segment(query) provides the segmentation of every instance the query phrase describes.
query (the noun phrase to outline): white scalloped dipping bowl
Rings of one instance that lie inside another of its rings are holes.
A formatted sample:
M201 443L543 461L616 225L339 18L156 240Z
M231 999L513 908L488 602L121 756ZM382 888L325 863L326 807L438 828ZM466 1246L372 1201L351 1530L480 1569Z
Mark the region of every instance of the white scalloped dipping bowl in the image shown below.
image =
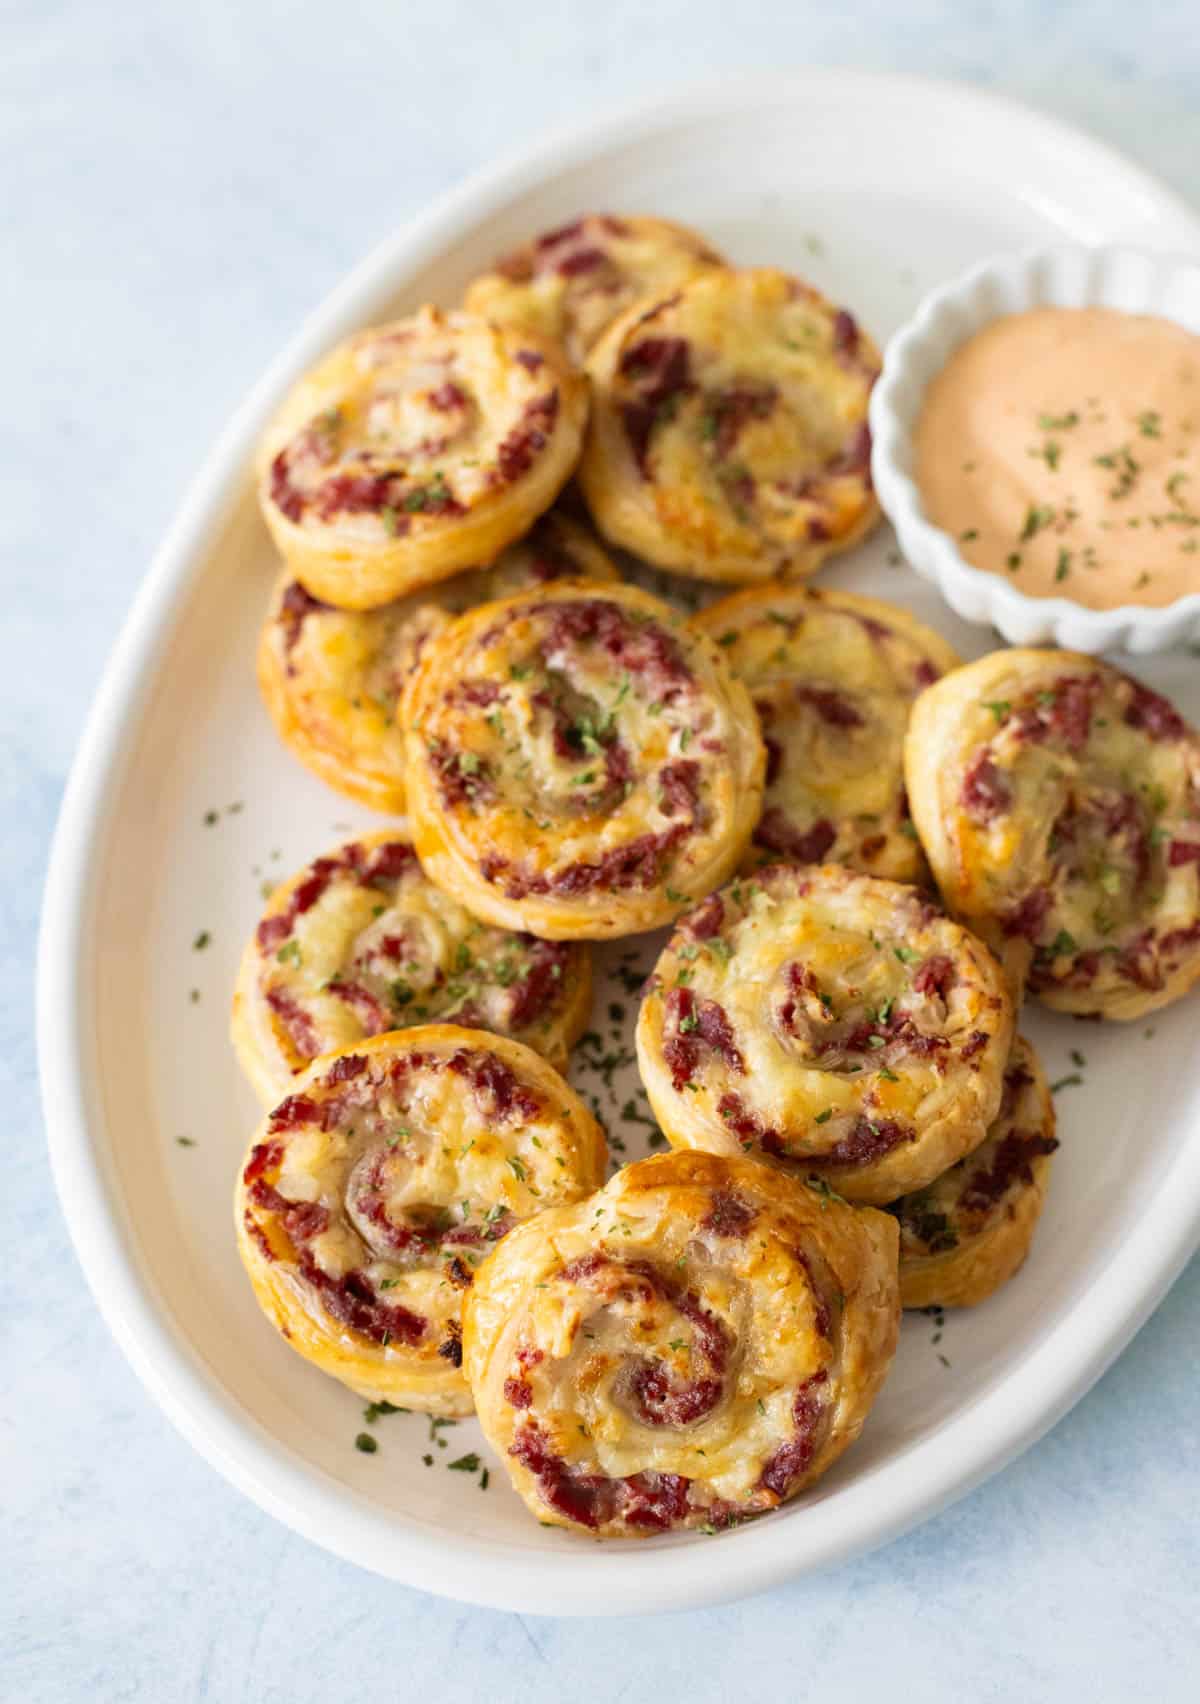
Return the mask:
M1130 604L1107 610L1089 609L1066 597L1034 597L964 559L952 537L926 519L913 475L913 435L927 387L958 347L995 319L1039 307L1102 307L1158 316L1200 335L1200 266L1192 261L1113 247L1055 248L1000 256L977 265L924 298L913 317L890 339L869 409L873 439L872 474L881 505L894 526L901 549L914 570L936 585L954 612L970 622L990 624L1004 639L1019 645L1055 644L1091 655L1117 649L1141 655L1180 646L1200 636L1200 591L1157 609Z

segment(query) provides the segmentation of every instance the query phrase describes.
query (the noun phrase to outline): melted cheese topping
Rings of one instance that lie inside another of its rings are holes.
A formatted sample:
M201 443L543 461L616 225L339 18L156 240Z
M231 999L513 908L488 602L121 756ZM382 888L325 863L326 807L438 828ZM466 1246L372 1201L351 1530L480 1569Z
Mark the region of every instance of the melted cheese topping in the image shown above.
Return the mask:
M1055 1138L1055 1114L1049 1086L1032 1044L1018 1036L1007 1068L1000 1110L983 1143L922 1191L907 1195L888 1207L900 1226L900 1278L903 1307L976 1305L1014 1275L1026 1257L1044 1201Z
M497 327L468 315L425 308L411 318L359 333L333 351L291 392L265 434L259 463L259 495L265 519L298 577L312 594L344 608L372 608L429 582L492 559L550 505L577 461L587 408L586 389L556 345L529 333Z
M403 704L415 844L430 878L484 918L557 939L628 934L667 920L730 872L745 848L759 807L764 757L752 708L743 687L731 677L718 648L686 629L681 617L648 593L629 586L603 590L557 585L469 612L426 651Z
M234 1007L233 1036L247 1072L268 1104L287 1091L293 1077L315 1057L371 1035L444 1020L513 1037L563 1069L569 1048L586 1023L591 997L590 962L586 947L553 944L484 925L426 879L407 840L387 832L348 843L305 867L275 891L245 951Z
M397 721L398 699L426 644L449 626L455 614L529 586L560 578L588 578L611 583L619 577L613 563L587 528L553 511L541 518L527 536L507 548L490 568L473 570L368 612L342 611L311 599L284 568L260 642L258 672L262 694L280 735L301 760L332 786L374 808L400 814L405 810L403 732Z
M926 865L909 816L903 777L903 739L911 703L922 689L960 661L947 642L900 609L877 600L801 587L771 587L733 594L692 617L692 624L714 639L752 695L768 752L767 785L748 867L775 860L837 863L890 879L916 883L926 875Z
M1013 649L994 653L944 678L917 701L907 738L906 769L912 812L947 903L1003 954L1014 981L1059 1009L1132 1019L1181 995L1200 974L1200 741L1168 702L1108 664L1069 652Z
M498 323L530 328L562 343L573 361L580 364L607 326L637 300L668 293L697 272L724 265L722 258L697 232L655 217L588 215L567 226L548 232L508 254L468 287L463 304L470 311Z
M726 1153L748 1151L782 1168L822 1179L855 1201L887 1202L906 1189L921 1187L981 1141L998 1105L1014 1019L1000 968L987 950L914 890L835 868L776 865L732 885L682 921L657 965L641 1009L637 1032L638 1063L653 1109L672 1145Z
M930 386L916 427L916 474L928 518L951 535L967 560L1034 596L1063 596L1098 610L1132 604L1161 606L1200 590L1200 338L1167 320L1104 308L1043 308L995 320L958 349Z
M541 1216L506 1240L482 1269L464 1315L465 1360L485 1433L538 1519L605 1536L637 1536L678 1526L723 1526L774 1507L819 1477L856 1437L886 1372L896 1341L895 1227L880 1213L851 1211L748 1162L676 1153L627 1165L592 1202Z
M261 1303L297 1351L362 1393L436 1411L465 1412L471 1407L459 1350L461 1302L479 1262L514 1223L594 1191L604 1175L604 1137L577 1097L545 1063L519 1044L446 1024L383 1036L319 1060L260 1127L239 1180L236 1203L240 1251Z
M658 565L701 578L745 581L811 573L826 556L857 541L879 516L869 478L868 398L881 361L877 349L851 316L793 277L767 270L705 273L651 305L637 305L611 326L589 358L594 413L578 477L602 533Z

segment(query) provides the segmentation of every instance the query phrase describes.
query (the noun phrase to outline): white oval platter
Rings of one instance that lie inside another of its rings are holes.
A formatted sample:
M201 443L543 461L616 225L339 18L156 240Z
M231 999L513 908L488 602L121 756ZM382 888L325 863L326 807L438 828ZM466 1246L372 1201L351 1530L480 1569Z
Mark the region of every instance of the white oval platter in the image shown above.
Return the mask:
M372 819L326 790L279 749L256 696L252 656L273 566L247 475L258 430L282 390L328 346L351 329L432 298L450 304L474 270L514 241L591 208L657 212L698 225L737 260L790 266L851 307L880 339L906 320L922 293L991 252L1065 240L1196 252L1200 225L1175 198L1105 147L1021 107L963 87L853 72L805 72L727 80L603 119L480 175L391 239L348 277L258 386L216 445L147 577L99 693L63 806L46 894L38 1000L44 1096L57 1188L88 1279L113 1332L150 1391L199 1451L265 1509L337 1554L415 1587L527 1613L637 1613L693 1606L749 1593L879 1544L945 1506L1032 1443L1091 1385L1155 1305L1197 1243L1200 1219L1200 1063L1194 1049L1195 999L1133 1029L1076 1024L1035 1011L1026 1020L1055 1077L1073 1073L1073 1048L1088 1061L1059 1099L1063 1145L1043 1227L1026 1270L986 1306L949 1320L939 1343L928 1318L909 1318L892 1375L860 1442L810 1494L778 1514L714 1538L692 1535L602 1546L543 1529L526 1515L494 1463L489 1489L446 1463L481 1446L474 1422L461 1423L439 1448L420 1416L391 1416L379 1425L376 1455L355 1452L361 1404L292 1355L263 1322L235 1257L230 1206L233 1173L256 1114L226 1042L227 1000L240 947L260 904L260 886ZM974 656L989 637L955 619L880 534L825 579L909 604ZM1147 659L1137 671L1198 718L1200 679L1194 659L1178 654ZM636 1084L623 1069L580 1075L634 1155L645 1130L620 1118ZM612 1027L602 986L596 1010L607 1051Z

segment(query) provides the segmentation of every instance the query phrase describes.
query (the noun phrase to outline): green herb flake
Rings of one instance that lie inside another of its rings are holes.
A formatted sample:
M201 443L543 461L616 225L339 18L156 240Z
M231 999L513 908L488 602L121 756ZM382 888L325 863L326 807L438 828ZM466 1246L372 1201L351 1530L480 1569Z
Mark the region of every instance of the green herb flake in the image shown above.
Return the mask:
M847 1205L846 1199L832 1188L830 1184L823 1178L812 1176L805 1180L807 1187L820 1197L822 1210L827 1209L830 1204Z
M1071 1073L1057 1080L1050 1085L1052 1093L1056 1094L1066 1088L1073 1086L1082 1086L1084 1079L1077 1073Z
M1180 470L1172 474L1165 483L1165 490L1168 497L1172 502L1180 507L1185 507L1185 500L1182 495L1182 486L1189 481L1190 475L1184 471Z
M355 1449L364 1454L373 1454L377 1452L379 1447L378 1440L368 1433L360 1432L355 1439Z
M373 1424L380 1418L395 1414L406 1414L411 1411L403 1407L395 1405L385 1399L368 1403L363 1412L363 1418L369 1424Z
M1020 537L1021 542L1025 542L1033 538L1038 532L1052 523L1055 518L1055 510L1049 506L1030 505L1027 510Z

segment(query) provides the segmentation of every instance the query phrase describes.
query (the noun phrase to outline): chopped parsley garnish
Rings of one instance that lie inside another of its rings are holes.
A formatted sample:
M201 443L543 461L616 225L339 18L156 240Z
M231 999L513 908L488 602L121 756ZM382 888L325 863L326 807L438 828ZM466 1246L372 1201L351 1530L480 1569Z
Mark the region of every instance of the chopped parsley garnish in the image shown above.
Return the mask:
M1188 481L1191 476L1181 470L1172 474L1165 483L1165 490L1171 501L1181 507L1185 507L1185 501L1181 494L1182 485Z
M1093 458L1094 465L1117 472L1117 481L1110 489L1108 495L1112 498L1122 498L1133 488L1140 470L1140 465L1133 457L1127 445L1123 445L1112 451Z
M379 1447L378 1440L368 1433L360 1432L355 1439L355 1447L360 1453L371 1454L376 1453Z
M211 942L211 933L207 930L202 930L196 936L193 942L193 950L202 950L208 947Z
M364 1409L363 1418L369 1424L374 1424L379 1418L394 1414L407 1414L409 1410L400 1406L395 1405L386 1400L370 1402Z
M813 1176L806 1179L807 1187L820 1197L822 1210L826 1209L830 1203L847 1204L845 1198L835 1191L825 1179Z
M281 946L276 955L277 961L283 963L291 963L297 966L302 965L302 955L299 943L294 939L290 939Z
M1022 542L1030 540L1041 530L1052 523L1055 518L1055 510L1049 506L1029 505L1020 536Z

